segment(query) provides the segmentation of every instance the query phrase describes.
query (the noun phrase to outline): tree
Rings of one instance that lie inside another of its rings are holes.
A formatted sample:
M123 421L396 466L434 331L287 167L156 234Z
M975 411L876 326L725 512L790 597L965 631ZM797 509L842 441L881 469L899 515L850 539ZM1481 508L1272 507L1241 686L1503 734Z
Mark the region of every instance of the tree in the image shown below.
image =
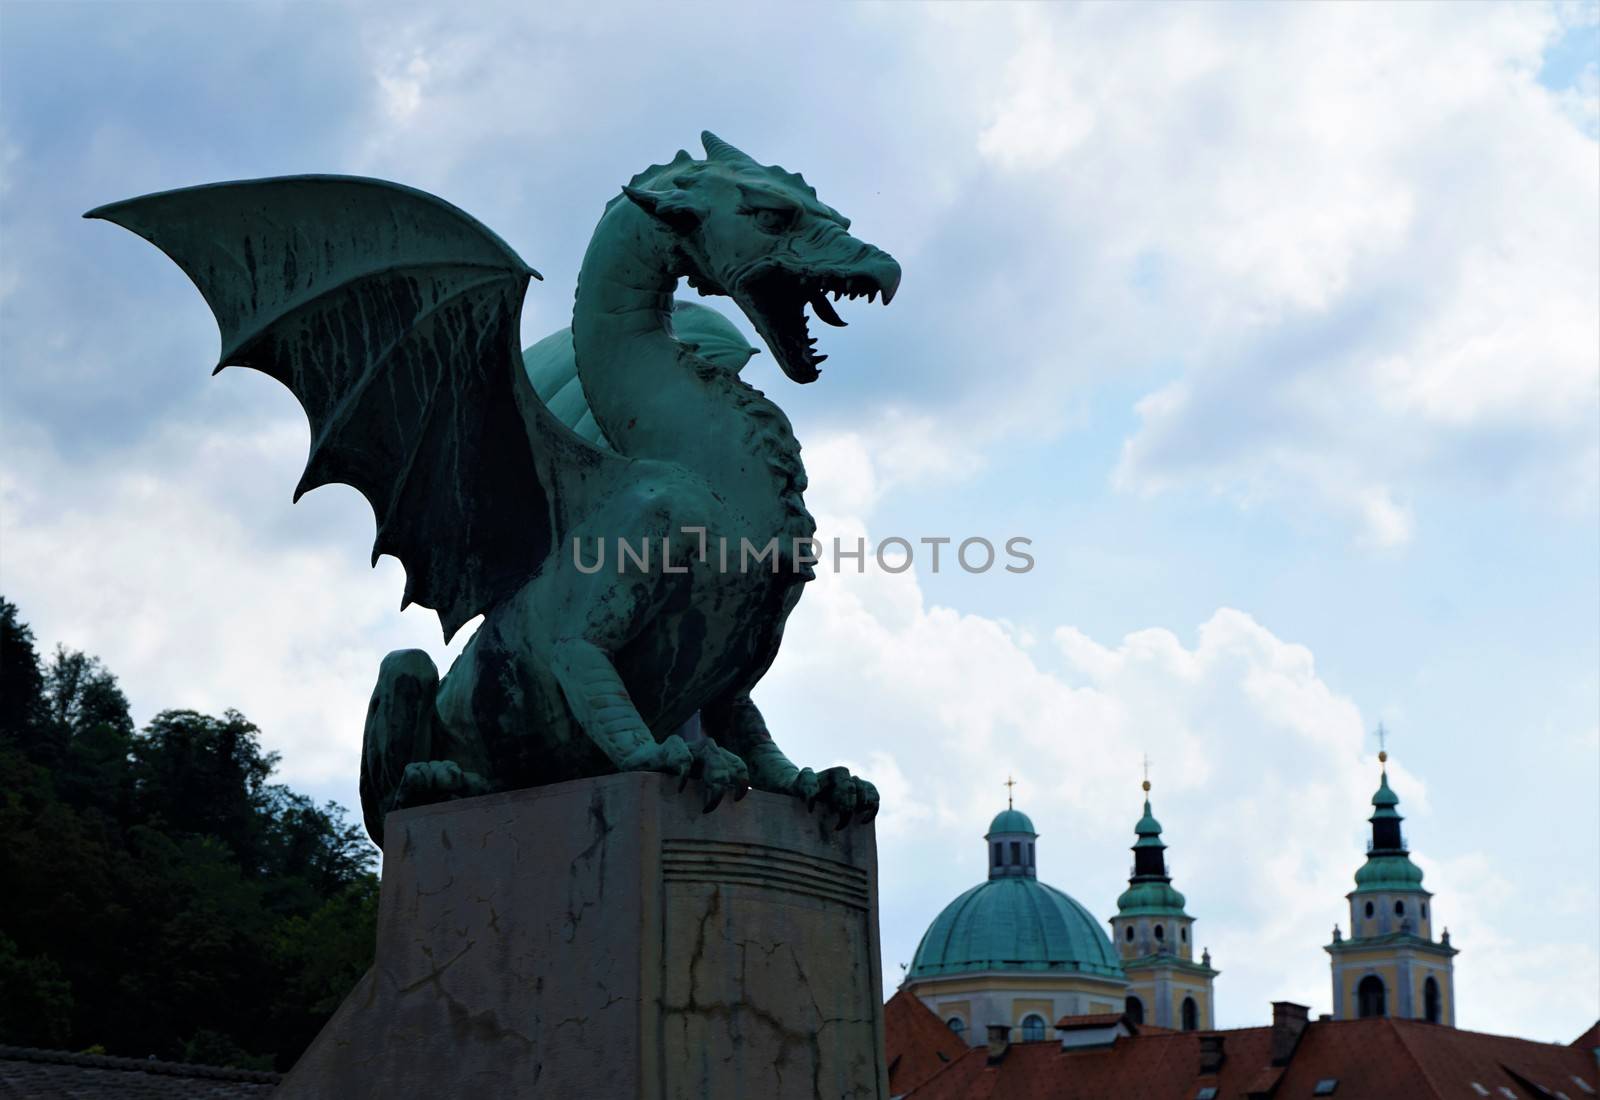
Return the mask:
M14 1042L31 1046L52 1047L64 1042L70 1034L72 1002L70 985L52 959L41 957L23 957L9 937L0 932L0 989L5 991L0 1000L0 1031Z
M44 705L43 678L31 630L19 620L17 606L0 597L0 736L24 750L29 749L42 732Z
M126 698L114 676L96 658L59 645L43 676L44 719L53 760L57 791L64 801L84 809L93 809L113 819L126 818L132 776L128 760L135 728Z
M261 747L259 730L236 710L217 717L186 710L165 710L137 731L118 681L96 658L61 646L44 666L15 606L0 598L0 884L0 1042L100 1047L111 1053L288 1068L371 961L377 902L374 849L337 803L319 805L271 779L279 758Z

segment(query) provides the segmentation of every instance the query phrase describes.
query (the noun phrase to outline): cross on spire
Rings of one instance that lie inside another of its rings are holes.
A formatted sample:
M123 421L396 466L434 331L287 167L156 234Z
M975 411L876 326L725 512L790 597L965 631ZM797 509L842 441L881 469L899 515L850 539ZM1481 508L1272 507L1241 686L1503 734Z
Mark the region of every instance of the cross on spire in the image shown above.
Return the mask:
M1008 787L1008 809L1014 809L1013 798L1013 789L1017 783L1014 779L1008 772L1008 778L1004 785Z
M1386 744L1387 731L1381 719L1376 731L1380 744L1380 751L1379 756L1380 764L1386 764L1387 759Z
M1150 760L1147 753L1143 757L1143 777L1142 788L1147 794L1151 788L1149 777Z

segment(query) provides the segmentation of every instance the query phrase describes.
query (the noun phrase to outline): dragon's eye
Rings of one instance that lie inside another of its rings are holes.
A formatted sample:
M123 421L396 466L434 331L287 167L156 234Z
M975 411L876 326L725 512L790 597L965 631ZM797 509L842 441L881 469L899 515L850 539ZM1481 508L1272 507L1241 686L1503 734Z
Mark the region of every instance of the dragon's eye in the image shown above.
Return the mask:
M756 224L762 231L773 234L780 234L787 231L794 223L797 212L792 209L770 208L756 208L751 212Z

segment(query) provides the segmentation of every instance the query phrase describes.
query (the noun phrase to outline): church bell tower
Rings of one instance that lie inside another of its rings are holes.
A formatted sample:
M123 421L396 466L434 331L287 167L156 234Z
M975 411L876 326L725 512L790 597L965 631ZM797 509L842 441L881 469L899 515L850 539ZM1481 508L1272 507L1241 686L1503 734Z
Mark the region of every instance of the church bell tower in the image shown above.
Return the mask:
M1185 911L1186 898L1172 886L1160 824L1153 816L1149 796L1151 786L1147 774L1142 786L1145 794L1143 813L1135 828L1134 860L1128 886L1118 899L1118 914L1110 919L1113 936L1129 985L1124 1011L1135 1022L1188 1031L1214 1028L1213 980L1219 972L1211 967L1208 950L1195 962L1193 936L1194 919Z
M1328 952L1331 958L1334 1019L1386 1016L1454 1025L1453 959L1458 950L1451 946L1448 928L1437 941L1432 938L1432 894L1422 887L1423 872L1411 861L1397 808L1399 799L1387 781L1387 750L1380 750L1380 784L1372 799L1371 833L1366 861L1355 875L1356 889L1348 895L1350 937L1344 937L1336 924Z

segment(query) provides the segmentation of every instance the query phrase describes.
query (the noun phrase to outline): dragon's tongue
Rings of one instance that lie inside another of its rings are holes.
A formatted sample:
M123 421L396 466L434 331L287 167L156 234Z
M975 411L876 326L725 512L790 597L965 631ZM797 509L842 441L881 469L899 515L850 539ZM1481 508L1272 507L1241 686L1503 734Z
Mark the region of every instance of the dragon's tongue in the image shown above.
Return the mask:
M820 289L813 292L810 297L809 302L817 318L834 327L846 327L847 323L839 317Z

